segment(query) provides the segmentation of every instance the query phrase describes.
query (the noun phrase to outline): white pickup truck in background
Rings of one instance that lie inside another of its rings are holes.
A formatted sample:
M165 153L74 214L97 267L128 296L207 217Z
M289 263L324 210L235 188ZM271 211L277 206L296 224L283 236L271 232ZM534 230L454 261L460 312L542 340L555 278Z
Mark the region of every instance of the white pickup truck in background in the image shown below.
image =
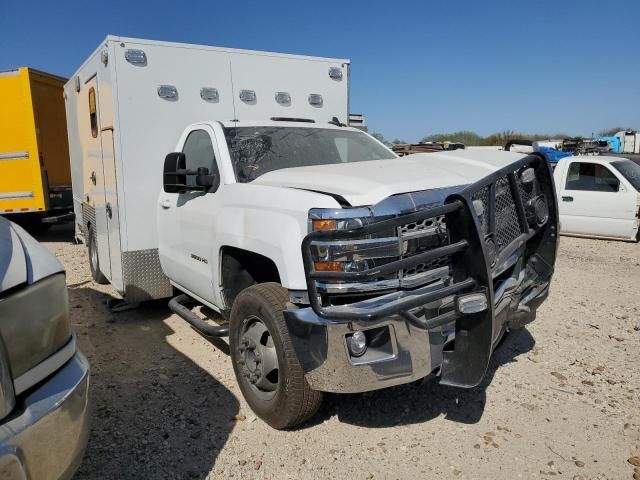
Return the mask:
M554 172L555 186L559 204L560 224L561 234L634 241L638 241L640 220L640 165L624 157L591 156L574 156L561 159L556 166Z

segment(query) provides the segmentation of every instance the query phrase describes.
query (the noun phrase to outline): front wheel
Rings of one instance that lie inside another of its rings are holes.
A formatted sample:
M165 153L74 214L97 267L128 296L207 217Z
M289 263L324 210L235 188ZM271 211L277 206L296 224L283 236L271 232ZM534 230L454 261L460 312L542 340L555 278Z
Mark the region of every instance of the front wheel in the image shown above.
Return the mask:
M283 311L288 300L287 291L277 283L265 283L254 285L242 291L236 298L231 312L229 341L234 372L244 397L254 412L274 429L285 429L303 422L313 416L317 411L322 401L322 393L311 389L295 354L284 318Z

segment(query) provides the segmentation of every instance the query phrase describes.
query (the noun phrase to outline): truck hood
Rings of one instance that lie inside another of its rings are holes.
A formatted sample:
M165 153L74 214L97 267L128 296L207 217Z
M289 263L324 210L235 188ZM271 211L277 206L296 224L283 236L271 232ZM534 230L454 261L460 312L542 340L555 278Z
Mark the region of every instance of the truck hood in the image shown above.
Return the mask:
M414 154L395 159L290 168L269 172L254 180L255 184L303 189L341 196L352 206L373 205L390 196L395 194L450 187L470 184L523 157L524 155L512 152L496 151L475 151L458 150L450 152Z
M50 275L63 271L63 267L53 254L42 246L21 227L5 219L0 216L0 293L22 284L31 284Z

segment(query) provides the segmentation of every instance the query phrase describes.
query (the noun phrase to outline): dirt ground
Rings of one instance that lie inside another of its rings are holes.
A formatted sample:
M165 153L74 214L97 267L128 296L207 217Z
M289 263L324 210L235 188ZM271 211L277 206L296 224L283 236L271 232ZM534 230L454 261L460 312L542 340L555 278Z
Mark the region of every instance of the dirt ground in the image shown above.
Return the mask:
M166 308L166 302L151 303L133 311L113 315L104 303L116 292L91 282L85 246L72 244L72 229L57 226L40 239L66 266L73 326L92 367L91 397L94 404L92 435L77 479L170 478L296 478L370 479L402 478L513 479L519 478L622 479L640 478L628 460L640 452L640 245L563 237L551 296L528 329L515 344L496 353L484 384L472 390L449 389L434 382L403 386L361 395L327 395L323 407L313 421L294 431L277 432L256 418L243 400L233 374L225 341L209 342Z

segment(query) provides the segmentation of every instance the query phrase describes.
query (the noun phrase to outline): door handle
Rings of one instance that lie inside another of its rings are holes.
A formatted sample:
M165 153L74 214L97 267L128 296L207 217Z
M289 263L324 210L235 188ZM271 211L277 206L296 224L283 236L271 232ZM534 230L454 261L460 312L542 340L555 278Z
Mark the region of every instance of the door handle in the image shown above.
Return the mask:
M171 204L169 200L165 199L166 200L162 200L160 204L163 209L169 209L171 206Z
M562 201L565 202L573 202L573 200L574 200L572 196L562 196Z
M112 207L110 203L108 202L106 205L106 212L109 219L112 219Z
M97 181L97 179L95 171L92 171L91 176L89 177L93 184L94 185L96 185Z

